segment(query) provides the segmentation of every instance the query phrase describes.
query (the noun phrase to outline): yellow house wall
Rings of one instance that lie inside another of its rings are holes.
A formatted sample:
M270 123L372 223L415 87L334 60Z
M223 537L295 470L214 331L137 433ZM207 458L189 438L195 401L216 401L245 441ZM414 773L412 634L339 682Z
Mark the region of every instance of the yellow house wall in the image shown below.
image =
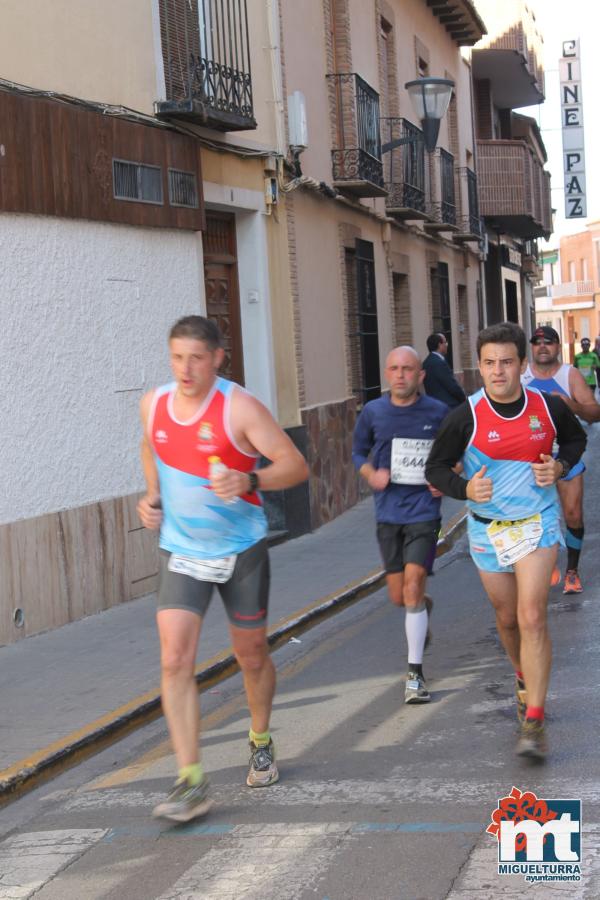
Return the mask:
M152 13L152 3L147 0L104 0L100 3L93 0L3 0L0 39L1 76L5 79L46 90L50 90L109 104L123 105L151 114L157 95L156 63Z
M3 0L0 42L1 77L25 85L75 96L96 102L124 106L153 116L155 100L164 99L158 0L51 0ZM248 21L254 106L257 129L241 132L240 142L249 141L277 150L275 92L272 72L277 60L271 48L279 41L277 19L272 13L273 3L251 1L248 5Z

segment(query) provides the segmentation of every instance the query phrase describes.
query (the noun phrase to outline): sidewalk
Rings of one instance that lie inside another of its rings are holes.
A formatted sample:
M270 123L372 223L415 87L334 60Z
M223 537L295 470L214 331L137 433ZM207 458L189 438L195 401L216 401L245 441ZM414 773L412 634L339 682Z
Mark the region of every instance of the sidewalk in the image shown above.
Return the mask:
M159 649L155 623L155 595L149 595L41 635L30 637L16 644L0 648L0 690L2 713L0 720L0 800L28 781L32 781L51 765L67 763L82 738L88 745L144 706L158 714L159 673ZM315 616L315 607L335 604L368 588L382 569L375 537L373 503L370 497L319 530L271 548L272 580L270 608L270 631L290 635L303 614L307 620ZM226 617L217 594L205 619L198 660L198 671L228 657L229 642ZM443 502L443 533L461 519L463 504L445 498ZM452 541L461 530L460 525L452 532Z

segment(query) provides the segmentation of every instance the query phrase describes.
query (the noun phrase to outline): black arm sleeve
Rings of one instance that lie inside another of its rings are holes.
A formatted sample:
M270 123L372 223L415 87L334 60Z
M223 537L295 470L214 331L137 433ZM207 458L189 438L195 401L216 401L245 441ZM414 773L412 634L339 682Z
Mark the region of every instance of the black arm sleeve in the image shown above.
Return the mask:
M585 449L587 441L586 433L576 416L559 395L544 393L544 398L557 431L558 457L566 461L571 467L579 461Z
M432 446L426 465L425 474L426 480L444 494L459 500L465 500L467 481L452 471L452 467L461 459L473 432L474 423L471 408L469 402L465 402L453 410L444 420Z

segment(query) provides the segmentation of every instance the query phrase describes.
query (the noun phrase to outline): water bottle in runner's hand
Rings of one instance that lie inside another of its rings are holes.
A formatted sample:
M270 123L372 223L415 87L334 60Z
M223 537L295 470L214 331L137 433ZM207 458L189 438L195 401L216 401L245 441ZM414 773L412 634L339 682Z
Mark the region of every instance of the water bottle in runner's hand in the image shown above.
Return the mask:
M221 460L219 456L210 456L208 461L209 463L209 477L212 483L212 481L216 475L227 472L228 468ZM236 502L238 498L234 497L224 502L231 504Z

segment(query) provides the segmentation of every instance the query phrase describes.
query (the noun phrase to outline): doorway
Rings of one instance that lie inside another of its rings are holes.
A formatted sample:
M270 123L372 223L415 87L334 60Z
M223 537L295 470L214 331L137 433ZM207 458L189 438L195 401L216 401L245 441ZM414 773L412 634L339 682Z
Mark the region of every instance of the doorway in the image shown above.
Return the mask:
M436 267L430 269L432 300L432 332L445 335L448 343L448 349L446 358L450 368L453 368L452 337L452 325L448 265L440 261Z
M225 357L220 373L224 377L244 386L244 371L236 239L235 218L233 214L217 212L206 210L206 229L203 242L204 252L204 272L207 316L217 324L222 334Z
M518 296L516 283L512 280L504 279L505 289L506 315L507 321L519 324Z

